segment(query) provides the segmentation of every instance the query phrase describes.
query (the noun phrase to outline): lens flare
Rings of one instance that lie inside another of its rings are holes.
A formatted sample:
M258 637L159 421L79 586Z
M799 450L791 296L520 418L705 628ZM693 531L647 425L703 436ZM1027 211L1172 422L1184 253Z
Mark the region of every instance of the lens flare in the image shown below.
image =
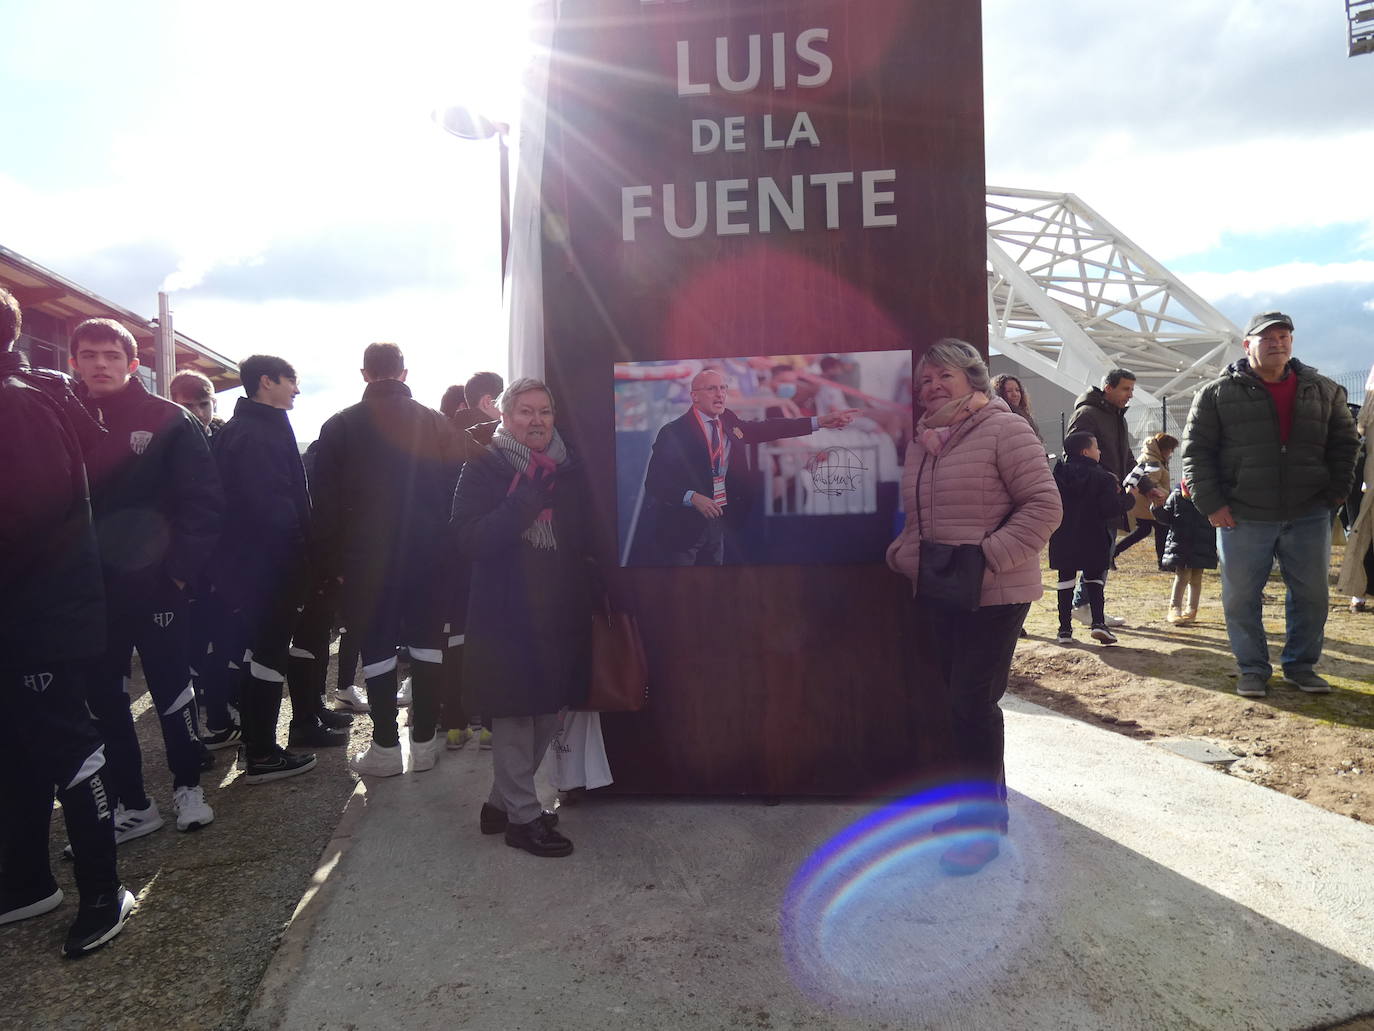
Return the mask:
M1001 975L1016 958L1031 922L1026 920L1027 855L1042 851L1033 845L1039 834L1019 810L1015 836L997 835L996 786L979 782L938 786L897 799L848 826L823 844L797 869L784 899L780 922L783 951L794 983L815 1002L826 1007L888 1018L931 1018ZM974 877L952 877L941 871L940 856L954 846L980 840L996 840L999 856Z

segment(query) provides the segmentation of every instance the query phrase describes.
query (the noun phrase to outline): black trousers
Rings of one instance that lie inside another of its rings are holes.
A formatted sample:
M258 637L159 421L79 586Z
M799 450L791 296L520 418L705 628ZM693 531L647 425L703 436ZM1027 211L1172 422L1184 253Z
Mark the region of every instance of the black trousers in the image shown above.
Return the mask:
M933 657L945 683L954 737L955 762L948 779L966 786L965 795L974 801L960 808L970 814L970 822L982 823L1006 832L1008 817L1004 764L1004 723L998 701L1005 692L1018 635L1031 604L1023 603L982 607L973 612L964 612L916 601L914 616L928 624L934 649Z
M48 854L49 831L54 795L60 800L74 855L74 876L81 895L90 897L111 892L120 884L116 869L113 818L114 803L104 777L105 747L86 710L85 663L56 663L31 668L0 670L0 702L6 717L0 721L0 883L19 894L38 897L51 891L54 884Z
M215 671L229 680L237 680L241 703L242 733L246 751L255 758L271 754L277 746L277 726L288 666L290 644L301 614L297 579L289 577L287 582L258 602L228 609L217 630L214 647ZM314 713L316 705L310 704L307 711Z
M345 580L342 592L341 617L351 636L356 635L373 725L373 738L379 746L392 747L399 742L396 701L398 649L406 647L411 661L412 693L411 734L415 741L429 741L438 723L445 644L443 610L432 578L416 575L392 580L370 590L367 584Z
M159 719L174 787L199 785L203 750L197 731L198 714L189 671L188 655L190 636L187 594L159 572L156 576L107 581L107 649L101 658L92 662L87 673L87 705L106 747L106 784L114 802L135 810L147 806L140 749L133 722L128 692L133 650L138 650L151 699Z

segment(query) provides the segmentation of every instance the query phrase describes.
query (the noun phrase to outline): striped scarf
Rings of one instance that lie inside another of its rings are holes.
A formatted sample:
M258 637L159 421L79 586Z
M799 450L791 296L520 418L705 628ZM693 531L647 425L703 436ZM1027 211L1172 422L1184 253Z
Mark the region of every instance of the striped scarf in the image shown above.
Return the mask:
M533 452L510 435L504 426L499 426L493 435L492 445L506 460L515 471L507 492L508 496L516 490L522 476L532 481L539 470L543 469L552 488L556 490L556 470L567 462L567 448L557 430L553 430L548 448L542 452ZM545 507L522 535L523 538L538 549L553 550L557 548L551 508Z

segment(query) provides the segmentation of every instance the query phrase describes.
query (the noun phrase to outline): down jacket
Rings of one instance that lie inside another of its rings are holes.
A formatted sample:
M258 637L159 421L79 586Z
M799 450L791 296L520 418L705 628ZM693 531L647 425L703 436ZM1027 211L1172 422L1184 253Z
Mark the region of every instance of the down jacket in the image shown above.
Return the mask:
M1216 541L1216 531L1188 497L1183 496L1181 488L1175 488L1163 506L1155 510L1158 521L1169 527L1163 556L1160 562L1161 568L1168 571L1183 569L1216 569L1219 563Z
M1064 511L1060 525L1051 537L1049 544L1049 565L1054 570L1097 572L1105 569L1111 561L1114 534L1123 514L1133 503L1133 496L1123 493L1116 477L1087 455L1078 454L1056 464L1053 475Z
M916 582L919 571L919 541L923 531L926 538L946 544L980 544L986 560L980 603L981 607L1034 601L1043 595L1040 554L1062 517L1061 500L1045 458L1044 447L1024 419L1012 412L1003 399L995 398L971 417L957 425L937 456L929 454L917 438L908 447L901 486L907 524L886 551L889 567Z
M1237 520L1284 522L1328 508L1335 509L1347 496L1352 485L1358 441L1343 387L1293 358L1288 370L1299 377L1288 443L1281 442L1276 407L1269 393L1243 358L1198 391L1189 413L1184 446L1184 473L1199 511L1209 516L1227 505Z
M1128 515L1131 520L1152 520L1156 518L1147 495L1152 487L1159 488L1167 495L1171 488L1169 470L1158 442L1152 437L1145 441L1140 453L1136 467L1158 468L1143 475L1138 482L1134 504Z
M1132 468L1132 449L1125 417L1126 409L1110 404L1101 388L1093 387L1077 398L1074 412L1067 428L1067 433L1089 432L1096 438L1101 454L1100 464L1121 482Z

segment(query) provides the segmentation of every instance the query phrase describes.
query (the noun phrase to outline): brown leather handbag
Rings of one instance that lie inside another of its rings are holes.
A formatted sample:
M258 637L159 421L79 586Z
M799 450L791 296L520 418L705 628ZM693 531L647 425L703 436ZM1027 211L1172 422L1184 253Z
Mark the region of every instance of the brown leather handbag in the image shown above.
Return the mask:
M608 712L642 711L646 706L648 698L648 664L636 617L629 613L613 609L608 598L604 598L593 615L591 653L592 663L590 687L584 708L591 711Z

